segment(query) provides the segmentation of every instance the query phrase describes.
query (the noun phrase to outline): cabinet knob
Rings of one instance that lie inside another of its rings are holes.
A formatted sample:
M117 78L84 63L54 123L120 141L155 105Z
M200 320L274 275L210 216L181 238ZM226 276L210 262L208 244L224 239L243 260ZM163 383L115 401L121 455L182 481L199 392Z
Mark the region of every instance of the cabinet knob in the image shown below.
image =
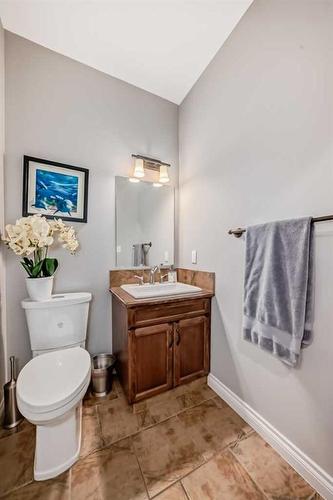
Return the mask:
M176 330L177 337L176 342L177 347L180 343L181 339L180 334L180 330L178 326L176 329Z
M173 339L174 341L173 336L173 334L171 333L169 341L169 343L168 347L171 348L173 345Z

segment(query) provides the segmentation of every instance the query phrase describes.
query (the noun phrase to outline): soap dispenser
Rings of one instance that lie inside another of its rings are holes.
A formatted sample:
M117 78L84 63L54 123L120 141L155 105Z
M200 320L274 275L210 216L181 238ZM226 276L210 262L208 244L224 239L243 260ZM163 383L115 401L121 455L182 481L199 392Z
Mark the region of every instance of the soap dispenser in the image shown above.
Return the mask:
M176 270L175 270L173 265L171 265L168 274L168 282L171 283L176 283L177 281L177 274Z

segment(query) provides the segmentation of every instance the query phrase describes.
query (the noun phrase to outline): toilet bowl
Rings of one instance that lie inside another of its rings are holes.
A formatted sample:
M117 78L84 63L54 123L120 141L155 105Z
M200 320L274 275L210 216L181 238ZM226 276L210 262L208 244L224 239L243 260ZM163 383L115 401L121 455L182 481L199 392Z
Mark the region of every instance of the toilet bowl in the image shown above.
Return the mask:
M68 469L79 458L81 439L81 419L82 400L90 382L91 362L89 353L81 347L73 347L65 349L57 350L35 357L25 365L18 376L17 385L17 401L20 412L27 420L36 425L36 444L34 468L34 480L44 480L54 477Z

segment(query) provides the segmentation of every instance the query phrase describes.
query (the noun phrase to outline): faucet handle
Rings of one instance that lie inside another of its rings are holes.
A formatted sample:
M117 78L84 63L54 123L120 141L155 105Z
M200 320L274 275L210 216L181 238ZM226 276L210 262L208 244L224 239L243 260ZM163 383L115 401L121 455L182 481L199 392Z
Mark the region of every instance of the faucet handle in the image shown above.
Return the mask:
M163 283L164 278L168 277L168 273L167 273L163 275L160 275L160 283Z
M135 278L139 280L139 284L140 286L144 284L144 278L143 276L135 275L134 274L134 278Z

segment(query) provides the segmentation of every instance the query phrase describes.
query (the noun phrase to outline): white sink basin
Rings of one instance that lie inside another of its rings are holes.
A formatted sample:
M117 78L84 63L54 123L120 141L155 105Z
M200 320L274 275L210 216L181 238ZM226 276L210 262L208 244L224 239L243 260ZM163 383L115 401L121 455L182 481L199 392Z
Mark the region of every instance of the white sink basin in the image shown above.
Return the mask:
M175 295L191 293L199 292L203 289L192 285L181 283L164 283L162 284L153 284L155 285L147 284L140 285L138 284L129 284L121 285L121 288L135 298L144 298L159 297Z

